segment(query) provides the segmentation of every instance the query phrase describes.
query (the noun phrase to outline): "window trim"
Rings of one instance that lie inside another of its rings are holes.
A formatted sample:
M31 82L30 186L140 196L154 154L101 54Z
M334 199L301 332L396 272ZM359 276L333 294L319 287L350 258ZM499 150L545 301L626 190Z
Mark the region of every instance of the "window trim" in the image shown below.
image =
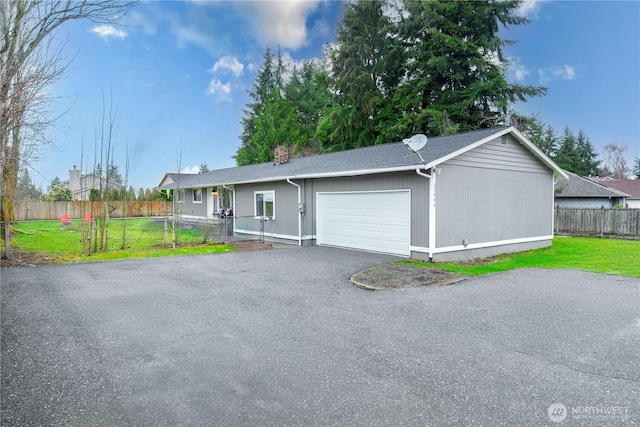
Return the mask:
M275 190L262 190L258 191L254 191L253 201L254 201L254 219L266 218L270 218L271 220L275 220L276 216L276 201ZM273 206L273 212L272 216L258 215L258 209L257 196L260 194L264 195L263 196L262 206L263 214L266 210L266 204L267 202L266 197L271 195L272 200L271 202Z
M186 190L184 189L179 189L178 192L177 203L181 203L184 204L186 200Z
M192 194L192 200L194 204L199 204L203 203L202 197L203 199L203 193L202 188L194 188ZM200 195L199 200L196 200L196 194L199 194Z

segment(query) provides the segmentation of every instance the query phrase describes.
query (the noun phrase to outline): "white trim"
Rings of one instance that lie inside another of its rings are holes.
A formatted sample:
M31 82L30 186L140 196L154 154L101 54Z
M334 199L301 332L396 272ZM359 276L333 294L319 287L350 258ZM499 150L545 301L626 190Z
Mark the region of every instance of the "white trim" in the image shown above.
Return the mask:
M547 236L540 236L524 238L509 239L505 240L477 243L471 243L466 246L460 245L438 248L434 248L433 253L440 253L460 251L492 247L513 244L525 243L548 240L554 239L552 234Z
M316 235L304 235L303 237L302 235L302 240L316 240Z
M253 199L254 209L254 219L268 218L272 221L276 219L276 197L275 190L261 190L257 191L254 191ZM263 215L256 215L257 209L256 195L261 194L263 195ZM272 201L271 200L272 206L273 211L271 216L266 216L266 199L267 195L271 195ZM235 209L234 212L235 215Z
M293 182L288 178L287 177L287 182L292 185L296 187L297 187L298 207L298 246L302 246L302 207L301 191L301 187L300 185Z
M569 178L564 171L547 156L534 144L521 133L514 126L506 128L474 143L466 146L443 157L437 159L425 165L425 169L431 168L441 163L443 163L495 139L507 134L512 133L515 138L524 145L540 160L557 174L567 179Z
M234 232L240 234L258 235L259 236L272 237L282 239L298 241L298 236L289 235L273 233L264 232L249 230L245 230L235 229Z
M203 192L201 187L194 187L192 193L192 203L195 204L202 204L203 200ZM195 200L197 191L200 191L200 199L199 201Z
M431 252L429 248L427 247L414 246L410 246L410 252L429 253Z

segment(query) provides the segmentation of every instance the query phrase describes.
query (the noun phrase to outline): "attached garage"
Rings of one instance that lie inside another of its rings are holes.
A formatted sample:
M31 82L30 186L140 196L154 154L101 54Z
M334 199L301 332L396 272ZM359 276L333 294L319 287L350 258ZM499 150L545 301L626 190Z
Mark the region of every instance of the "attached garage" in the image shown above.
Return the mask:
M266 237L303 246L314 244L383 253L431 261L454 261L550 246L553 238L553 184L555 179L569 177L534 144L514 127L501 127L433 137L417 153L404 142L374 145L351 150L295 158L219 170L181 177L180 181L165 185L161 189L177 191L186 189L193 194L212 194L210 188L222 188L232 193L233 234ZM184 206L174 199L176 212L197 217L214 211L212 195L193 205L188 195ZM279 147L279 157L285 152Z
M411 195L410 190L392 191L346 192L317 193L316 198L317 230L317 244L401 255L410 257L411 214Z

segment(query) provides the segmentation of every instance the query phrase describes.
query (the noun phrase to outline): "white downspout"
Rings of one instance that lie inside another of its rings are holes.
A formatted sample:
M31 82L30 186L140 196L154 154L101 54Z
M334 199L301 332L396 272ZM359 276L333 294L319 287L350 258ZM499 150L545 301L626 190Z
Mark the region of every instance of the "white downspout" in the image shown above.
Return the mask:
M423 172L419 169L416 169L416 173L421 176L425 177L429 179L429 222L428 226L429 238L428 248L429 262L433 262L433 255L436 241L435 237L436 227L435 215L436 217L435 200L435 171L436 165L431 168L432 173L430 175Z
M301 195L301 186L291 181L290 178L287 178L287 182L292 185L296 187L297 187L298 197L298 245L302 247L302 209L301 202L302 204Z
M233 230L235 234L236 224L236 214L235 203L236 199L235 194L235 187L233 188L227 187L227 186L223 184L222 187L231 191L233 195L232 199L233 221Z

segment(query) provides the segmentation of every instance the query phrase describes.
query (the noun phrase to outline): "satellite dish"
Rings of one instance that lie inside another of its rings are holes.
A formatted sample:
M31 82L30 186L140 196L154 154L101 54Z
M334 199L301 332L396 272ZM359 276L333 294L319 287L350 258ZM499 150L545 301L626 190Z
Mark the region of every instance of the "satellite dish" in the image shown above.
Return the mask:
M403 139L403 143L408 146L409 149L415 153L420 157L422 163L425 162L421 155L419 151L426 145L427 141L427 137L423 134L417 134L407 139Z

